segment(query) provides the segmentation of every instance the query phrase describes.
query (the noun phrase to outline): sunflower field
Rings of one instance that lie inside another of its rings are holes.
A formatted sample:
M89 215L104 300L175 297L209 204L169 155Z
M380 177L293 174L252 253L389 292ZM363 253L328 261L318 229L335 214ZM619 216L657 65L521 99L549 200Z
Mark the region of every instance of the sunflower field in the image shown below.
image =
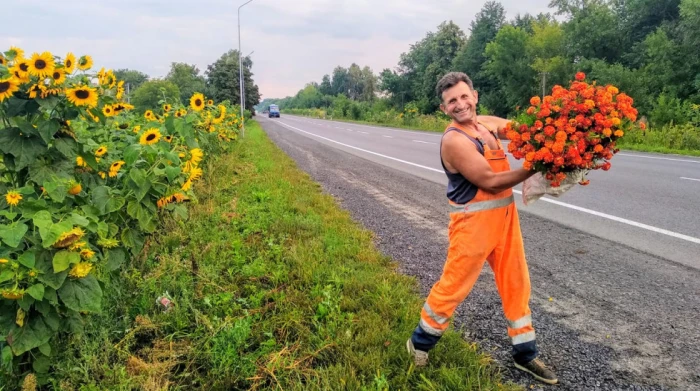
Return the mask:
M216 105L199 93L193 95L187 108L177 102L162 102L162 106L149 110L142 116L130 112L133 107L124 101L124 87L111 70L90 71L94 63L90 56L77 57L71 53L61 58L48 52L27 55L20 48L12 47L0 55L0 267L0 366L9 371L18 363L32 363L36 372L49 367L52 338L62 333L80 333L90 314L101 311L102 292L100 281L127 265L130 259L141 251L146 236L156 230L166 214L178 219L187 219L186 202L194 200L193 184L202 177L202 160L224 150L236 137L242 121L227 102Z

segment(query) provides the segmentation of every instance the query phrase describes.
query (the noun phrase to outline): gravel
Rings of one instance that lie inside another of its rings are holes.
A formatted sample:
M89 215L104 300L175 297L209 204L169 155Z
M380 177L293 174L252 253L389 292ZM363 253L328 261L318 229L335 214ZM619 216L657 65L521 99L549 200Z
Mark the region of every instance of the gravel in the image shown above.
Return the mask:
M700 297L700 271L673 263L600 237L592 236L545 219L519 211L532 282L531 307L542 359L559 374L561 390L700 390ZM375 163L331 147L284 128L265 119L262 124L269 137L330 194L362 225L375 233L378 249L397 260L401 272L416 277L425 296L440 276L446 255L448 214L443 186ZM510 349L499 297L487 264L472 293L456 312L453 327L463 331L466 339L477 342L482 350L496 360L507 379L534 390L546 388L515 369L510 361ZM416 308L416 321L421 309Z

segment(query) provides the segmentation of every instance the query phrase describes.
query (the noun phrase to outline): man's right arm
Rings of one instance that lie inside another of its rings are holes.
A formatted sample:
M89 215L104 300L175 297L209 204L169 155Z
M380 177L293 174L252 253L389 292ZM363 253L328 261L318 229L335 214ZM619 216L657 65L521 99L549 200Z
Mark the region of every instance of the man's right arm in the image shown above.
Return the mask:
M536 172L523 169L519 169L503 172L494 172L488 162L478 150L474 144L464 137L451 137L445 140L443 155L444 160L457 170L464 177L479 188L489 193L495 194L513 187L532 176Z

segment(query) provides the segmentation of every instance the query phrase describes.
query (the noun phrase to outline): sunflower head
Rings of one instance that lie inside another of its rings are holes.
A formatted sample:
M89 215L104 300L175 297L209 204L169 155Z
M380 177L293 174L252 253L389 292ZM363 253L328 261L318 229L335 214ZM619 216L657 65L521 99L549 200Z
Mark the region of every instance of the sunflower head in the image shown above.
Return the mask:
M110 105L105 105L102 110L103 114L107 117L111 117L115 115L116 112L115 112L114 108Z
M205 100L203 94L199 93L196 93L191 97L190 102L190 106L193 110L198 111L200 111L204 109L205 105Z
M151 110L147 110L144 114L145 119L150 120L154 119L155 118L153 112Z
M16 206L18 205L20 200L22 200L22 197L19 192L15 191L9 191L6 195L6 201L8 205L12 206Z
M93 267L92 263L84 262L79 262L70 270L69 275L70 277L79 279L85 277L89 274Z
M169 113L172 107L170 104L166 104L164 105L163 106L163 111L167 113L168 111Z
M68 53L64 61L65 73L70 74L74 72L77 65L75 55L72 53Z
M56 242L54 242L53 247L63 249L61 248L66 248L78 241L86 234L81 228L76 227L69 231L67 231L61 234Z
M173 137L172 135L168 135L164 137L164 141L168 142L169 144L172 141Z
M98 102L98 95L96 90L90 87L86 86L79 86L74 88L66 90L66 95L69 101L73 104L77 106L86 106L90 108L96 107Z
M31 75L41 78L46 78L51 76L55 67L55 63L52 54L49 52L43 52L42 54L34 53L29 61L29 66L28 70Z
M8 61L1 52L0 54L0 65L7 66Z
M81 56L77 63L78 68L83 71L88 70L93 67L93 59L88 55L83 55L85 56Z
M15 92L19 90L19 81L14 77L11 77L3 79L0 78L0 102L8 98L12 97Z
M64 73L64 69L54 69L51 76L53 81L54 85L62 85L66 80L66 74Z
M156 143L160 140L161 136L161 135L160 131L156 128L150 128L143 133L140 138L140 144L145 145L152 145Z
M207 105L212 106L214 103L214 101L210 99L207 101Z
M120 123L118 127L123 130L128 128L129 126L129 124L127 123Z
M108 148L105 146L101 146L96 150L95 155L95 156L100 157L104 156L108 151Z

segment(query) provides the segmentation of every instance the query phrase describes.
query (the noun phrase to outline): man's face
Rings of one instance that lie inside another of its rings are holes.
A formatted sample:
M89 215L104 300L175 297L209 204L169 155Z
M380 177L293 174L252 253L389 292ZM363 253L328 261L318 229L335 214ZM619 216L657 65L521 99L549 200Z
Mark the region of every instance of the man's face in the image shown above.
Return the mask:
M478 102L478 93L470 88L466 83L461 82L442 93L443 102L440 107L445 113L458 123L463 123L474 122L476 119L476 106Z

